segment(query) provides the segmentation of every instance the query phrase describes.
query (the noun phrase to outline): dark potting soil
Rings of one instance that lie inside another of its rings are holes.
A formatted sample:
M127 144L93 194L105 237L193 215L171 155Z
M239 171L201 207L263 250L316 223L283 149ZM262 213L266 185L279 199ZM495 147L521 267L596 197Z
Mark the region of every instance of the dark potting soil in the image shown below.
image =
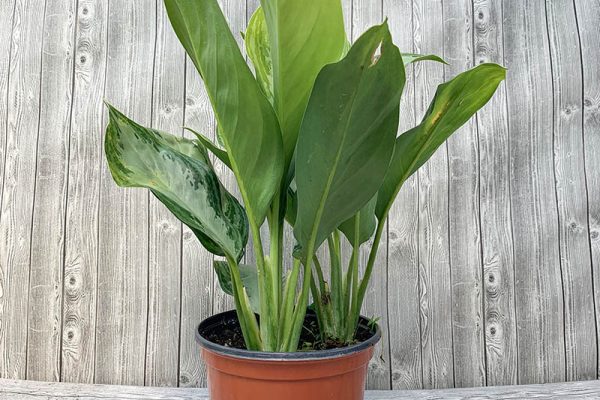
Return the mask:
M349 343L328 339L323 340L320 335L317 320L315 315L310 313L306 315L299 343L299 351L325 350L330 349L341 348L368 340L374 333L371 329L367 328L362 325L360 326L353 342ZM227 319L223 319L220 324L209 327L202 332L202 336L209 341L223 346L240 349L246 349L241 329L237 318L233 317Z

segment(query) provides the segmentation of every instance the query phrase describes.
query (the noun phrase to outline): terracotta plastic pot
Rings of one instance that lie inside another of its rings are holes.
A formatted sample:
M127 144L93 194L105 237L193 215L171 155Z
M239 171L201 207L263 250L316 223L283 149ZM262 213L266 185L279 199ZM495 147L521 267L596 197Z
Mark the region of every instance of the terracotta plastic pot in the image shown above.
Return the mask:
M217 328L236 318L235 311L229 311L211 317L203 321L199 326L196 333L196 339L200 343L202 356L207 365L209 393L212 400L363 400L368 363L373 353L373 347L379 340L382 335L378 326L372 336L365 341L345 348L327 350L290 353L276 353L249 351L222 346L209 341L202 336L203 332ZM359 323L367 330L367 320L362 316Z

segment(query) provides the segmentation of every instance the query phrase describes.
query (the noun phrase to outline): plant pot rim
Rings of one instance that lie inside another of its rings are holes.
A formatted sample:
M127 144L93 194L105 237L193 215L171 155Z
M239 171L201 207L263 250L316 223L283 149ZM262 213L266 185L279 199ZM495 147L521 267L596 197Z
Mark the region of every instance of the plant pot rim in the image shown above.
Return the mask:
M363 351L375 345L381 339L381 330L378 324L375 324L375 331L370 338L362 342L341 348L322 350L318 350L299 352L275 352L255 351L224 346L210 341L205 338L200 334L200 330L220 323L224 317L231 317L232 314L237 317L236 310L231 310L213 315L207 318L200 323L196 329L195 337L197 342L205 349L221 355L237 358L256 360L289 361L323 360L348 356L351 354ZM359 325L370 329L367 325L369 319L361 315L359 319Z

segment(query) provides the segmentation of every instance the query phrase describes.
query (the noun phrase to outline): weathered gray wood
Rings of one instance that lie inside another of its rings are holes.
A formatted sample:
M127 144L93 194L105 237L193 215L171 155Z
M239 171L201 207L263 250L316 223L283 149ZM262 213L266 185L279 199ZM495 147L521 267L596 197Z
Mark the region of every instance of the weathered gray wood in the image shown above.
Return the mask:
M7 127L6 134L3 189L0 209L0 377L26 378L27 324L32 223L36 168L36 152L38 136L40 108L40 91L44 13L39 10L40 2L33 1L17 1L14 15L10 61L10 74L6 123Z
M564 303L565 326L566 380L596 379L597 357L596 327L592 281L591 256L588 229L588 203L586 187L582 118L583 114L582 81L582 69L578 34L574 6L573 2L557 1L546 1L553 81L554 151L554 159L559 221L559 236Z
M41 133L38 138L36 176L33 219L32 223L27 350L27 379L56 382L60 379L60 347L61 343L65 218L69 143L72 101L72 91L76 5L74 0L68 1L48 0L44 12L44 34L42 55L39 130L53 132L51 136Z
M479 141L480 186L480 216L482 248L484 298L484 317L487 376L487 385L505 385L517 383L517 364L516 329L514 295L514 268L509 179L508 127L506 105L506 91L504 83L476 118ZM494 62L504 64L502 43L502 2L487 0L475 0L473 9L474 27L474 63Z
M600 198L600 154L597 150L600 146L600 69L589 66L596 60L600 58L600 29L597 22L600 18L600 1L587 1L575 0L576 21L580 43L580 56L583 67L583 86L582 90L583 102L583 118L582 123L586 179L587 177L588 209L589 237L591 245L595 302L596 322L596 336L600 338L600 328L598 321L600 308L600 275L597 271L600 267L600 202L596 201ZM597 355L600 359L600 351Z
M125 189L117 187L113 182L103 157L101 183L98 270L97 332L96 337L95 381L99 383L144 384L148 294L148 192L140 189ZM107 76L105 92L106 99L140 124L149 125L151 121L152 81L156 20L156 2L141 8L136 1L119 1L118 5L109 3L108 27Z
M558 234L552 139L552 99L551 76L544 4L538 1L503 2L505 63L510 72L506 83L508 102L511 199L515 260L515 284L518 354L518 382L524 384L528 383L561 381L565 379L565 351L563 309L563 298L558 246Z
M486 382L486 374L484 342L481 245L479 209L479 159L477 127L475 119L471 119L448 140L449 206L449 239L452 291L452 319L455 387L483 386ZM444 58L449 64L445 69L445 81L450 79L473 66L473 25L472 4L470 0L443 1L444 29Z
M9 129L8 122L10 67L11 51L13 40L12 32L13 30L13 17L16 6L16 0L11 1L0 2L0 35L4 40L0 41L0 167L0 224L2 220L2 196L4 185L5 160L7 137ZM12 339L8 339L7 328L11 322L8 321L4 323L0 322L0 348L4 354L0 359L0 376L7 372L7 368L10 361L5 357L9 356L5 350L8 343L12 343ZM4 266L4 262L0 260L0 320L4 319L8 320L8 305L2 298L7 290L8 281L6 279L7 268ZM0 243L4 240L0 238Z
M182 223L154 196L150 196L149 217L149 298L145 374L145 386L177 386L178 382L180 321ZM172 29L164 5L157 1L157 38L154 54L154 81L153 86L152 127L176 135L181 135L184 120L185 52Z
M4 172L4 166L6 141L8 126L7 127L8 109L8 98L9 88L8 88L10 76L9 72L12 42L13 17L17 0L8 1L0 2L0 21L3 21L0 25L0 38L4 38L0 43L0 117L3 121L0 125L0 165L3 165L0 169L0 201L2 197Z
M387 301L388 311L388 333L390 340L390 357L391 383L393 389L414 389L422 387L422 376L420 330L418 238L418 174L414 174L404 185L390 211L388 219L388 297ZM389 18L389 25L394 41L402 52L414 52L413 33L413 18L412 1L383 0L383 14ZM414 112L415 94L415 78L412 65L406 69L406 82L401 103L399 134L417 125Z
M190 229L184 226L183 230L181 298L181 309L180 346L179 385L186 387L199 387L206 386L206 373L205 366L199 356L199 349L194 336L195 329L201 320L211 315L213 307L213 255L204 249ZM185 126L190 127L212 138L216 128L213 112L199 75L190 59L186 57L185 72L186 85L185 90ZM191 139L194 135L186 131L183 135Z
M38 400L79 399L87 400L98 399L126 399L131 400L135 399L154 400L209 400L207 389L153 387L87 384L59 383L51 383L31 381L21 381L0 379L0 400L27 400L34 399Z
M107 42L107 24L108 0L78 0L75 47L74 86L69 157L68 191L66 221L63 309L62 363L61 380L69 382L94 383L96 322L96 304L98 257L98 222L100 171L102 152L100 132L104 129L102 117L105 108L102 102L104 90Z
M138 399L159 400L163 399L176 400L209 399L207 389L146 387L50 383L30 381L17 381L0 379L0 399L20 400L63 399ZM586 381L554 384L518 386L504 386L481 388L434 390L372 391L365 392L365 400L462 400L522 399L537 399L541 400L562 399L597 399L600 392L600 381Z
M454 362L453 355L451 282L448 241L448 170L446 145L442 145L433 157L418 171L419 189L419 266L422 362L423 366L423 386L429 388L452 387L454 383ZM413 21L415 40L415 49L416 53L443 55L443 13L441 1L425 1L419 0L413 2ZM418 63L415 67L415 103L416 117L419 121L428 107L437 87L443 80L443 67L437 63Z
M10 61L12 52L13 34L13 17L16 7L16 0L10 1L0 2L0 37L4 39L0 43L0 167L0 224L2 221L2 201L4 185L6 146L9 129L8 120L9 106ZM8 284L7 277L8 269L4 266L4 262L0 260L0 320L7 320L4 323L0 322L0 348L4 355L0 359L0 377L6 373L10 362L7 358L8 355L6 349L7 344L12 343L12 338L8 337L7 329L10 325L8 318L9 306L3 298L7 289ZM0 237L0 242L4 241Z

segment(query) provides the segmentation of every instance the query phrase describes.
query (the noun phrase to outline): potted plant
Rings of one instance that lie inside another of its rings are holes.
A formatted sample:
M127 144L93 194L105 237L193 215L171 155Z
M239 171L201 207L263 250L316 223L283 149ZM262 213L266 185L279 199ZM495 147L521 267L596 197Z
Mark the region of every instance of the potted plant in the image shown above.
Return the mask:
M495 64L482 64L441 85L420 124L398 136L399 105L405 81L405 65L422 60L444 61L437 57L402 54L392 41L387 22L369 29L351 46L346 39L340 0L261 0L262 7L253 14L243 39L255 73L247 65L216 0L164 0L174 30L203 79L218 122L218 144L197 132L195 141L140 126L109 105L109 121L105 138L105 152L114 181L122 187L146 187L178 218L192 230L205 248L222 259L213 263L222 288L234 297L236 310L211 317L201 323L196 333L207 366L211 399L362 399L367 365L381 333L376 324L359 316L390 207L404 182L424 163L438 147L488 101L505 76L505 69ZM237 181L242 204L222 186L213 168L209 151L232 170ZM283 254L284 224L292 226L297 245L292 254ZM363 243L373 239L364 275L359 273L359 251ZM250 233L256 260L254 266L241 263ZM323 245L329 250L329 273L325 272L316 251ZM352 254L346 266L341 256L342 240L351 244ZM294 260L290 271L284 271L284 256ZM268 241L259 232L264 223L268 228Z

